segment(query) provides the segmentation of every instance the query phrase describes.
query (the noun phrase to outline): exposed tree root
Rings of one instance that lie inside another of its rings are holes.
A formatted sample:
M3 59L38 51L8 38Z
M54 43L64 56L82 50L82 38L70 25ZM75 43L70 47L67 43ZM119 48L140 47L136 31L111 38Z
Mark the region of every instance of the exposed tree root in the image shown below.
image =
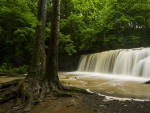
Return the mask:
M72 91L84 93L92 94L92 92L87 91L87 90L75 87L69 86L64 86L63 89L65 91Z
M36 78L31 79L29 78L24 80L20 82L19 81L18 87L19 87L18 91L18 95L19 99L18 99L13 107L12 112L17 113L22 113L30 111L34 106L44 100L44 99L47 95L48 94L51 92L54 94L57 94L57 96L63 96L68 94L63 92L64 91L59 90L59 88L63 88L61 87L63 86L58 83L54 82L48 82L47 80L35 79Z
M7 101L17 96L18 94L19 88L20 87L16 85L18 84L20 80L15 80L13 81L8 82L4 83L1 83L0 86L0 103L6 102Z
M37 79L25 79L25 80L19 83L20 89L20 93L21 103L19 100L20 105L19 103L19 107L21 107L21 111L19 110L18 112L25 112L30 111L33 107L35 105L42 101L46 96L50 90L47 82Z
M22 113L30 111L34 106L44 100L47 95L47 94L51 93L56 96L63 97L69 97L74 95L74 92L77 92L88 93L87 91L79 88L71 87L65 87L60 84L61 83L53 82L49 82L45 80L37 79L32 79L28 78L16 83L14 82L8 83L12 85L9 86L7 83L7 85L3 85L3 87L10 86L8 88L5 88L6 92L2 94L3 93L0 93L1 94L0 97L2 97L3 99L0 98L0 102L3 102L15 97L16 97L16 100L13 107L12 108L11 112L14 113ZM3 89L1 89L0 92L4 92L3 91ZM2 85L1 86L2 88Z
M10 81L8 82L0 83L0 89L7 88L11 86L16 86L20 80L21 79L17 79L17 80Z

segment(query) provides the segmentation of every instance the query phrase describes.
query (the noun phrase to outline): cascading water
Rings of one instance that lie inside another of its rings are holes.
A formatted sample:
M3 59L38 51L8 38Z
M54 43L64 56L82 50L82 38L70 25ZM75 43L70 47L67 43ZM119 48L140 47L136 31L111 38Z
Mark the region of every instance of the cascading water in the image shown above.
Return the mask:
M80 59L78 67L78 71L96 72L105 73L116 74L129 75L145 77L150 77L150 48L138 48L134 49L129 49L115 50L107 51L99 53L92 54L86 55L82 55Z

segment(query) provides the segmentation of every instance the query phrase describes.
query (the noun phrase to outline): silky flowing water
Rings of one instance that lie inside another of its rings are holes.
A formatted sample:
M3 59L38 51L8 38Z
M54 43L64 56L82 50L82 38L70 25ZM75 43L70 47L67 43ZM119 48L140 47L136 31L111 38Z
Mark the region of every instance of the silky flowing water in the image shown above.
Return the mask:
M149 84L145 84L143 83L149 80L150 80L150 48L137 48L133 49L123 49L107 51L104 52L85 55L82 55L79 62L78 68L76 72L69 72L59 73L59 75L60 79L66 81L67 84L70 85L86 89L90 89L92 91L97 92L103 94L114 96L125 97L139 98L146 99L150 99L150 86Z

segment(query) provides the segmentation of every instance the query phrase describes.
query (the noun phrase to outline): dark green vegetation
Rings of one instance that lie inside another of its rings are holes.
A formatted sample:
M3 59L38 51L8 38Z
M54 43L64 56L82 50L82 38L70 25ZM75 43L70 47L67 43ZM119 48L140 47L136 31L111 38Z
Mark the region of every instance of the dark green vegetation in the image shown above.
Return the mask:
M0 73L12 73L23 74L27 73L27 71L29 67L28 65L18 66L20 67L15 67L11 65L9 65L5 63L3 63L0 68Z
M59 40L59 54L66 53L70 55L76 54L80 54L92 52L97 52L105 50L121 48L132 48L141 46L145 47L149 46L150 40L150 4L150 0L125 0L127 1L121 0L62 0L61 3L60 27ZM26 64L29 65L31 60L31 56L33 52L33 47L35 38L35 34L36 26L41 24L37 19L37 4L38 0L0 0L0 62L1 66L2 63L13 64L14 66L18 66ZM50 26L51 26L52 10L52 0L48 0L48 5L46 25L45 33L46 53L47 53L48 40L51 29Z

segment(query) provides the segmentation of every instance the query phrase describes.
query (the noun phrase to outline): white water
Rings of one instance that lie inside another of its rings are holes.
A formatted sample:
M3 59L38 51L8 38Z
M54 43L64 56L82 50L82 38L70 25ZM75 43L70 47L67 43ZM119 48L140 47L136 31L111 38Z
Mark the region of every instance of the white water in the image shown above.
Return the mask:
M106 74L91 72L63 72L59 73L59 78L64 81L66 81L66 85L69 85L82 88L84 89L88 89L95 92L100 93L104 95L115 96L125 98L133 98L146 99L150 99L150 85L148 84L142 84L145 82L149 80L149 78L140 77L132 76L126 76L124 75L120 76L113 74Z
M145 77L150 77L150 48L137 48L135 49L129 49L115 50L107 51L99 53L97 53L86 55L82 55L80 59L78 67L78 71L93 72L107 73L112 74L123 75L127 75Z
M135 49L125 49L106 51L104 52L85 55L82 55L80 59L77 72L65 73L61 73L62 76L59 77L63 80L64 80L69 83L73 86L91 90L105 95L124 97L129 97L145 99L150 99L150 85L148 84L144 84L144 82L146 82L150 80L150 48L137 48Z

